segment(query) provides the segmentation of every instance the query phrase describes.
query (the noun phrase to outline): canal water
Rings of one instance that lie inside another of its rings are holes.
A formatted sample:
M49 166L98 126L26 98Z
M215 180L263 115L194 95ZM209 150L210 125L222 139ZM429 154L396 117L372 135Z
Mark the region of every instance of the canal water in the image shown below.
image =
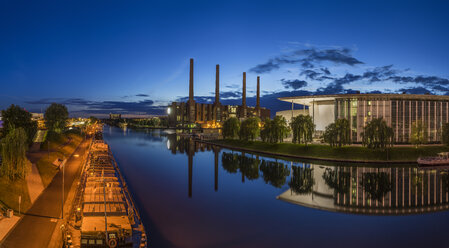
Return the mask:
M149 235L150 247L445 247L449 247L449 176L446 170L425 170L410 166L370 167L300 161L260 156L200 144L160 131L142 131L126 130L105 126L104 139L108 142L134 196Z

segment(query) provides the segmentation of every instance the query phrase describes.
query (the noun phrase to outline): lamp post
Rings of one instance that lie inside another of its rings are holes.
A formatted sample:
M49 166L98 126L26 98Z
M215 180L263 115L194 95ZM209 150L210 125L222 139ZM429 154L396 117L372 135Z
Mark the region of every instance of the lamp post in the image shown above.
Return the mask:
M61 163L63 175L62 176L62 194L61 211L61 219L63 219L64 215L64 192L65 176L65 162L66 164L65 154L62 153L63 157L63 162Z

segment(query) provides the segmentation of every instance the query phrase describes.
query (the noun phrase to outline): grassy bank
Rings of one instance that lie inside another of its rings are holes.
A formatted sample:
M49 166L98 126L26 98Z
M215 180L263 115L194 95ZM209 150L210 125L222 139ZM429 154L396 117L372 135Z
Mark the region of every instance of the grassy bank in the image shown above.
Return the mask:
M422 146L417 148L411 147L393 147L388 153L384 151L374 150L359 146L347 146L339 148L333 148L327 145L318 145L314 144L306 146L301 144L293 144L289 143L275 144L266 143L258 141L250 142L235 140L217 140L211 142L231 147L248 149L268 153L290 155L301 157L305 157L313 159L329 159L342 160L365 161L408 161L415 162L419 156L433 156L440 152L449 151L449 147L445 146Z
M49 185L53 178L58 172L58 168L51 164L58 158L63 158L63 154L68 158L74 151L79 144L80 144L82 140L82 136L76 133L69 133L62 134L58 135L54 134L46 138L48 138L50 142L50 157L46 153L36 164L42 179L45 188ZM41 146L41 151L48 151L48 143Z
M19 179L15 181L12 181L4 177L0 177L0 206L2 205L6 208L10 208L17 212L18 212L19 208L18 198L20 195L22 199L21 204L21 213L26 212L31 206L31 201L29 196L27 184L25 179Z

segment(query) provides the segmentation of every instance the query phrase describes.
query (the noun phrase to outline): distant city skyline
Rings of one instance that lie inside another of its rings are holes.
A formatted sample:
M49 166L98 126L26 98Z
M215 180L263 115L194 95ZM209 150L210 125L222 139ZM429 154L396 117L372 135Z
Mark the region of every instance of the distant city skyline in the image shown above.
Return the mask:
M0 4L0 30L2 34L0 41L0 86L0 110L14 103L37 113L53 102L65 103L73 115L85 115L114 113L133 114L164 114L167 106L171 101L182 100L188 97L189 58L195 58L195 95L198 102L214 101L215 64L220 64L220 100L225 104L240 104L242 72L247 71L248 105L255 106L256 76L261 76L261 105L275 112L287 106L276 97L316 94L345 93L353 91L421 94L428 93L449 95L449 32L449 1L347 1L343 3L321 1L309 2L287 1L229 1L225 2L201 1L142 2L134 3L116 1L83 3L74 1L54 2L34 2L6 1Z

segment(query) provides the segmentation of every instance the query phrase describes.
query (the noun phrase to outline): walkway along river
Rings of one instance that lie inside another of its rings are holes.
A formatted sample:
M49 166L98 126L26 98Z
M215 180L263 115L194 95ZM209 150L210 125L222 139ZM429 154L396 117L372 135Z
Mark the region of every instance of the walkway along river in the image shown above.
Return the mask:
M449 247L449 238L446 234L449 227L449 176L447 170L425 170L412 166L351 166L343 164L320 164L308 163L297 160L285 160L232 151L199 143L157 130L143 131L105 127L104 139L109 144L137 204L147 231L151 236L149 247L359 247Z

